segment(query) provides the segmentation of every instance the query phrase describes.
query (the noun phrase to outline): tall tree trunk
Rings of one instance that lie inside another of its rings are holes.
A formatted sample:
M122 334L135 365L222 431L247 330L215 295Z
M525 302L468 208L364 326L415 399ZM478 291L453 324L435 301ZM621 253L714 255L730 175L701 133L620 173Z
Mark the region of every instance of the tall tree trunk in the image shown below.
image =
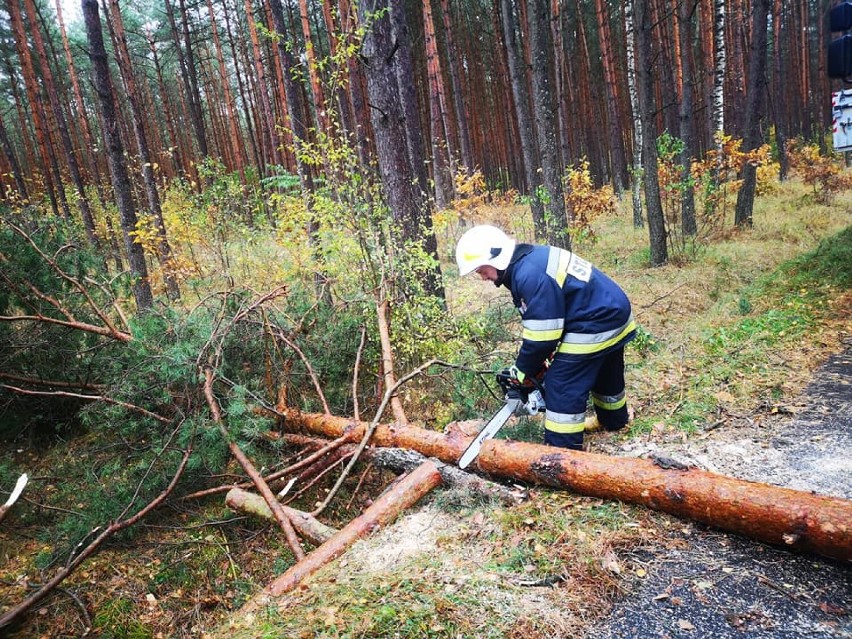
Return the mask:
M690 48L693 38L692 20L697 4L696 0L677 0L677 14L679 41L684 44L680 47L681 67L681 100L679 108L680 136L683 146L680 161L683 167L682 178L685 187L681 189L681 215L682 231L685 236L691 236L697 233L694 188L690 185L692 161L697 155L693 114L694 106L694 81L693 64Z
M202 159L206 158L209 154L204 117L199 89L198 76L195 61L195 57L185 0L178 0L179 4L181 23L181 32L183 39L183 49L181 46L169 0L165 0L168 14L174 34L179 61L183 60L181 70L186 88L193 128L200 155Z
M416 185L417 178L410 162L404 130L404 113L399 91L396 68L398 55L397 44L393 39L391 17L388 13L389 0L366 0L359 4L359 19L366 28L362 51L366 66L367 86L371 109L371 119L375 135L379 170L392 214L404 241L419 243L426 254L434 257L436 266L428 270L423 283L426 292L443 299L444 293L437 251L437 243L428 211Z
M786 146L787 142L787 129L785 107L785 83L783 79L783 62L781 38L782 32L781 28L783 5L782 0L774 0L773 38L774 52L773 58L774 64L774 72L772 96L772 113L775 126L775 135L779 164L779 181L786 181L789 169L789 163Z
M149 210L157 233L157 256L162 268L163 276L169 299L176 300L180 298L180 291L172 269L172 251L168 241L162 213L161 203L154 171L155 160L151 153L145 128L145 112L134 74L118 0L109 0L109 15L114 35L113 45L115 50L119 69L130 109L134 135L140 160L144 188Z
M650 261L652 266L664 265L668 259L665 223L660 198L656 139L654 87L653 83L655 72L654 58L652 54L652 38L653 22L651 18L650 0L635 0L635 9L637 46L637 63L640 94L640 110L643 133L643 152L644 182L649 234Z
M244 0L246 17L248 24L252 47L252 59L255 69L255 74L257 82L257 91L260 101L262 128L261 133L270 149L272 162L276 164L282 164L278 151L282 143L278 134L273 111L269 97L269 83L267 77L252 7L252 0Z
M526 182L537 242L548 242L546 231L547 225L544 207L540 194L541 178L538 170L540 153L534 127L534 120L531 109L529 92L522 54L519 25L514 3L510 0L501 0L503 27L503 38L506 51L512 88L512 94L517 120L524 164Z
M34 130L42 164L42 174L54 214L58 215L57 194L63 209L63 213L66 217L70 217L61 179L55 180L53 176L57 174L55 158L52 153L42 101L40 98L32 58L27 44L27 40L18 0L7 0L7 9L10 16L12 32L21 67L21 71L31 111Z
M56 0L55 4L65 58L72 86L76 110L81 128L85 149L83 153L88 165L89 171L95 183L96 191L101 202L105 202L105 197L103 192L102 179L98 161L95 156L93 138L76 68L66 31L65 25L61 8L62 4L61 0Z
M370 120L365 92L365 81L363 77L362 70L355 55L346 55L346 78L348 86L348 96L351 102L355 131L355 143L361 168L365 171L369 171L371 142L370 129ZM338 9L341 21L341 32L345 35L347 45L351 45L355 37L355 21L349 0L338 0Z
M721 162L722 144L721 136L725 133L724 85L727 61L725 35L726 13L726 0L714 0L714 35L715 49L714 72L714 87L712 112L713 132L715 140L715 147Z
M552 48L550 43L549 12L548 0L531 0L528 15L533 72L533 105L541 162L543 185L547 193L545 227L540 231L550 245L569 248L571 240L568 225L562 179L563 168L559 151L557 121L553 91L552 64Z
M242 106L243 116L254 159L254 163L259 175L265 175L265 160L261 149L262 143L254 131L257 121L252 115L257 113L253 100L254 93L251 89L252 77L250 68L243 63L248 59L244 38L235 38L231 24L231 14L227 3L222 3L225 26L225 32L228 40L237 86L239 101ZM239 130L239 117L236 103L232 108L237 121L237 127ZM248 152L244 149L241 150L244 163L248 161ZM247 221L249 225L253 224L251 213L247 212ZM244 82L243 76L243 69L248 74ZM255 126L251 123L255 120Z
M24 0L24 7L31 27L33 44L38 58L42 73L43 85L47 93L56 132L59 136L72 182L77 192L79 208L87 237L94 247L98 247L99 243L95 233L94 222L86 193L84 184L72 143L63 109L60 103L46 49L38 25L37 14L33 0Z
M89 57L91 61L94 84L103 125L103 132L115 197L118 208L125 246L130 266L131 286L139 312L145 312L153 306L153 300L142 246L135 242L131 234L136 230L137 219L130 181L125 161L124 150L118 130L117 112L107 56L104 44L102 29L97 0L82 0L82 9L88 40Z
M447 51L447 63L452 89L453 106L458 132L462 163L467 173L472 174L475 164L470 139L470 133L467 118L467 114L464 104L464 96L460 79L456 51L456 47L450 18L451 12L448 0L440 0Z
M297 172L299 176L302 195L307 209L311 213L308 231L309 239L312 244L317 265L314 275L315 287L318 296L328 294L324 283L327 281L322 264L323 260L318 235L320 225L313 214L314 207L313 202L314 183L310 168L305 162L303 147L307 140L308 131L305 125L304 111L301 107L300 91L293 78L294 61L284 36L288 32L281 0L269 0L269 7L275 29L280 35L277 47L278 56L282 73L287 110L289 114Z
M307 0L299 0L301 26L305 43L306 64L310 81L311 93L316 114L317 129L326 134L331 134L329 123L326 111L326 100L319 77L318 66L314 50L308 13Z
M245 173L245 167L244 146L232 97L228 72L225 64L212 0L207 0L207 7L211 22L211 30L216 58L219 69L220 80L223 92L225 115L228 122L229 132L228 138L232 156L236 164L236 168L240 176L241 183L245 184L246 180Z
M612 181L616 194L620 197L624 190L624 176L626 163L624 145L620 127L622 122L618 116L618 83L615 70L614 51L615 44L612 39L611 30L609 26L609 11L605 0L595 0L597 21L604 79L604 86L606 98L607 132L609 139L609 153Z
M176 127L179 123L179 119L172 106L164 80L162 66L160 62L159 54L153 32L148 29L146 36L157 79L159 92L163 107L170 144L169 153L176 171L180 174L186 174L186 162L189 158L183 147L182 136L178 134Z
M642 228L644 224L641 195L641 188L643 172L642 154L643 144L643 132L637 83L635 43L635 34L633 10L634 6L633 0L627 0L624 4L624 19L627 55L627 76L633 126L633 161L631 185L633 218L634 228Z
M743 150L747 152L758 148L762 145L761 123L764 109L766 86L767 46L768 29L767 20L770 13L771 0L755 0L752 5L752 36L750 49L748 99L746 106ZM741 172L742 186L738 194L735 213L735 224L740 227L753 225L753 208L756 185L756 166L748 161Z
M435 203L438 209L446 208L452 199L453 188L447 156L448 144L448 132L446 126L446 101L433 17L430 0L423 0L423 11L425 42L429 88L430 120L430 132L432 155L432 178L434 183Z
M424 145L415 84L414 62L411 47L412 38L403 2L390 2L391 33L396 49L393 54L393 68L396 74L397 86L403 114L403 124L411 169L416 177L419 196L420 206L425 207L423 215L431 217L428 207L429 187L426 169Z

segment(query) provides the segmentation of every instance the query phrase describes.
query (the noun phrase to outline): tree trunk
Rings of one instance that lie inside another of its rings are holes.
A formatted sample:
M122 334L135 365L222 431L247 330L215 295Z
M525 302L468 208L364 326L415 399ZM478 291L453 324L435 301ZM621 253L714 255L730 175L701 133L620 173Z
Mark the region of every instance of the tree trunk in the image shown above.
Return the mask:
M781 0L775 0L773 21L774 69L774 75L772 111L775 130L776 144L779 162L779 181L786 181L789 168L789 161L786 147L787 141L787 127L785 101L785 81L783 81L783 61L781 39L781 21L783 5Z
M644 226L641 196L641 187L643 171L642 157L643 141L643 133L637 84L635 48L635 33L633 11L633 0L627 0L624 4L624 18L627 55L627 75L633 126L633 165L631 173L631 184L633 219L634 228L640 228Z
M337 534L297 563L267 586L255 601L262 601L269 597L279 596L295 588L305 579L341 555L356 541L377 529L389 525L405 510L413 505L441 483L441 475L433 462L426 461L414 471L400 478L361 515L354 519Z
M463 97L462 84L459 77L459 70L450 17L449 0L440 0L447 51L447 63L452 89L453 104L458 132L462 163L466 172L472 174L475 164L470 139L470 134Z
M261 113L261 125L259 133L263 137L264 145L269 148L269 158L272 164L282 164L278 152L278 148L282 143L279 138L272 107L270 102L268 82L252 7L252 0L244 0L246 16L252 47L252 61L254 66Z
M136 302L138 311L145 312L153 306L153 300L142 246L135 242L131 233L136 230L137 219L130 181L125 161L124 150L119 133L113 86L110 75L108 61L103 39L102 27L97 0L82 0L82 4L95 89L101 115L103 132L114 193L119 213L125 248L130 266L131 285Z
M619 199L624 190L625 154L623 140L620 127L621 123L618 113L618 88L619 84L616 78L614 55L613 51L615 46L609 26L609 10L605 0L595 0L596 13L603 71L604 88L606 97L607 133L609 140L609 160L612 184Z
M326 111L326 101L320 81L311 33L307 4L307 0L299 0L300 19L305 45L305 56L316 119L318 129L325 134L331 134L329 123Z
M713 132L715 143L715 148L721 163L722 146L723 142L721 137L725 131L724 92L725 75L727 62L725 39L726 9L726 0L714 0L714 27L713 25L715 47L714 72L714 85L712 111ZM718 186L718 176L715 184Z
M393 40L387 0L366 0L359 5L359 16L362 23L370 26L363 39L363 58L365 62L373 128L375 135L379 169L391 212L404 241L420 243L427 255L434 257L436 266L428 270L423 283L427 293L443 298L444 293L437 251L437 243L428 209L418 192L417 179L410 162L404 128L405 117L399 92L396 68L398 54L397 45Z
M483 473L508 479L570 490L580 494L638 504L786 548L810 552L846 561L852 558L852 501L726 477L698 469L667 468L664 462L637 458L612 457L590 453L578 452L530 443L493 439L485 442L475 464ZM408 448L448 463L456 463L472 439L455 428L442 433L414 427L394 425L377 427L371 441L372 446ZM367 425L363 423L353 424L352 419L316 414L305 414L292 411L285 416L283 426L288 430L302 430L326 437L337 438L347 431L354 440L360 438Z
M59 209L57 205L57 193L63 208L63 214L68 217L67 203L61 181L54 182L51 171L55 166L55 159L52 154L42 102L40 98L32 58L27 43L26 35L19 5L19 0L7 0L7 9L10 15L11 29L20 63L20 68L31 110L36 140L42 165L41 169L54 214L59 214Z
M503 37L508 63L509 72L523 158L527 191L530 198L530 205L537 242L546 243L548 238L545 232L547 226L543 202L540 196L541 177L538 170L540 153L534 127L534 120L530 106L529 94L520 38L519 25L514 3L510 0L501 0L503 28Z
M79 120L83 137L83 141L86 148L83 153L87 160L89 170L95 183L97 193L102 203L105 202L99 165L94 149L94 138L92 134L75 64L67 35L61 7L61 0L56 0L55 6L63 44L63 48L74 95L75 105Z
M211 24L211 32L213 37L214 49L218 66L225 110L225 115L229 129L228 141L232 156L242 184L246 183L245 169L244 146L235 111L230 86L230 82L225 64L212 0L207 0L207 6Z
M99 247L99 242L95 232L94 221L86 193L85 186L74 151L65 116L60 103L44 43L38 25L36 10L33 0L25 0L23 4L31 27L33 44L39 61L44 87L47 93L56 131L59 136L71 178L77 193L81 216L86 234L91 243L95 248Z
M179 0L183 45L182 49L169 1L165 0L168 14L174 34L179 61L183 60L181 67L184 82L186 87L192 123L200 155L202 159L206 158L209 154L203 111L201 101L195 58L185 0Z
M145 108L141 105L126 39L123 22L119 7L118 0L109 0L109 11L114 33L114 40L113 44L131 113L134 135L138 149L145 192L149 210L158 236L156 249L169 299L176 300L180 298L180 290L172 269L172 252L167 237L163 218L160 198L154 173L155 160L151 154L145 129Z
M647 211L651 266L659 266L665 264L668 258L665 223L660 198L657 151L656 146L655 106L653 81L655 67L652 55L652 24L649 0L635 0L635 7L637 47L637 65L639 73L640 103L640 112L643 134L643 155L645 199Z
M693 39L692 18L697 5L696 0L678 0L677 4L678 12L677 19L679 38L683 44L680 48L681 84L681 100L679 108L680 136L683 146L680 161L683 167L682 176L684 187L681 191L681 223L684 236L694 236L697 231L695 212L695 203L694 188L690 185L692 160L697 156L695 140L693 114L694 106L694 83L693 64L690 48Z
M553 90L552 65L552 49L550 41L549 14L548 0L531 0L528 14L528 18L533 72L533 105L541 162L543 185L547 193L545 224L542 234L550 245L569 248L571 242L562 183L562 174L563 168L559 150L557 122Z
M767 46L767 21L770 11L770 0L755 0L752 5L752 33L749 68L748 98L745 115L745 134L742 151L753 151L762 145L761 122L763 116L766 86ZM738 194L735 213L735 224L740 227L753 225L753 209L756 186L756 166L748 161L742 169L742 186Z
M411 168L416 178L420 205L424 209L423 216L431 216L431 208L428 204L429 189L422 129L419 113L413 58L411 47L411 35L403 2L390 2L391 33L395 44L393 67L396 75L397 85L403 113L403 125Z
M432 178L434 185L435 204L437 209L444 209L450 204L453 194L453 181L449 171L449 161L447 156L449 135L449 129L447 119L446 97L432 11L430 0L423 0L423 13L426 57L429 89L428 94L430 109L430 132L432 156Z

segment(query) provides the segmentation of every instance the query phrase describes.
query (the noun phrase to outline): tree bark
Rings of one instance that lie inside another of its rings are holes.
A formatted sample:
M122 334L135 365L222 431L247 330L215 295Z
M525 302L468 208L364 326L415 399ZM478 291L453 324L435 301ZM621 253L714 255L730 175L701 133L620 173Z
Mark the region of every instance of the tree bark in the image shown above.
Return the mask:
M618 89L619 83L616 77L614 54L615 45L613 41L609 24L609 10L605 0L595 0L596 13L604 79L604 86L606 99L607 129L609 140L609 159L612 183L616 193L619 199L624 190L625 153L621 129L621 122L618 116Z
M331 538L339 531L320 522L308 513L282 505L282 508L296 531L305 539L317 547ZM269 521L275 521L275 517L263 497L257 494L249 492L239 488L233 488L226 494L225 503L227 507L256 516Z
M638 504L786 548L806 551L843 560L852 560L852 501L727 477L694 468L683 470L663 467L648 459L614 457L566 450L530 443L491 439L485 442L475 464L479 470L492 476L571 490L580 494ZM472 439L453 427L445 433L395 425L379 425L370 441L374 446L408 448L448 463L456 463ZM351 437L358 438L367 426L344 418L291 411L282 420L286 430L298 429L322 436L336 438L349 431Z
M665 223L660 198L656 141L654 86L654 64L652 54L652 34L653 24L650 13L649 0L635 0L635 8L637 47L637 65L639 73L640 103L640 115L643 133L643 175L649 234L650 259L652 267L666 264L668 257Z
M520 39L519 25L514 3L510 0L501 0L502 12L503 40L505 45L512 90L512 96L516 114L528 195L536 234L536 241L547 242L545 231L547 225L543 203L540 195L541 178L538 170L540 157L532 113Z
M697 4L696 0L677 0L677 19L679 38L682 44L679 48L680 52L681 80L681 100L679 108L680 137L683 145L680 161L683 168L681 178L685 185L681 192L681 223L684 236L694 236L697 231L695 212L695 203L694 188L690 185L692 160L697 156L695 141L693 114L694 94L693 64L690 48L693 38L692 19Z
M642 157L643 139L643 133L637 82L635 47L635 31L633 11L633 0L627 0L624 4L624 13L625 35L627 54L627 76L633 126L633 164L631 174L631 184L633 219L634 228L640 228L644 226L644 221L641 197L641 188L643 169Z
M148 279L147 267L142 246L135 241L131 233L135 231L137 222L136 210L124 155L124 150L118 127L118 120L113 87L103 38L102 27L97 0L82 0L82 6L87 34L95 90L101 115L103 132L114 193L116 199L125 247L131 271L131 285L139 312L145 312L153 306L153 297Z
M532 60L533 92L533 107L540 154L543 186L547 193L545 227L541 232L548 244L565 248L570 248L571 239L566 216L566 208L562 182L563 166L559 151L558 121L554 101L552 69L552 47L550 41L549 14L548 0L531 0L528 15L528 22Z
M432 226L431 216L425 201L418 190L418 180L411 164L404 126L405 114L400 96L396 69L398 53L393 37L391 19L386 10L389 6L388 0L366 0L359 5L359 17L362 24L369 26L363 41L363 58L365 62L372 123L375 136L379 170L390 210L404 242L415 242L421 245L426 253L434 258L435 267L428 269L423 286L427 293L443 298L444 292L437 250L437 242Z
M295 588L305 579L344 553L354 542L379 528L389 525L406 509L412 506L441 483L441 475L433 462L427 460L413 472L399 479L361 515L348 524L337 534L277 578L253 601L262 602L269 597L279 596Z
M179 60L184 59L181 69L185 74L184 80L187 91L192 122L200 154L202 159L206 158L209 154L203 110L201 100L193 46L185 0L178 0L180 11L184 51L182 50L172 12L167 0L166 7L175 35L176 48L178 52Z
M454 110L458 132L462 163L467 174L471 174L475 165L470 139L470 134L464 102L461 82L459 76L459 70L457 62L456 48L453 36L449 4L449 0L440 0L447 51L447 65L451 83Z
M435 205L437 209L445 209L452 200L453 187L447 154L449 147L449 129L447 117L446 96L436 38L433 14L430 0L423 0L423 17L428 80L428 95L430 110L430 131L432 158L432 178L434 185Z
M766 85L767 47L767 23L771 0L755 0L752 5L752 35L749 67L748 96L745 113L745 133L742 150L746 152L759 148L762 144L761 123L764 109ZM757 168L753 163L747 162L741 171L742 186L738 194L735 212L735 224L740 227L753 226L753 209L756 186Z

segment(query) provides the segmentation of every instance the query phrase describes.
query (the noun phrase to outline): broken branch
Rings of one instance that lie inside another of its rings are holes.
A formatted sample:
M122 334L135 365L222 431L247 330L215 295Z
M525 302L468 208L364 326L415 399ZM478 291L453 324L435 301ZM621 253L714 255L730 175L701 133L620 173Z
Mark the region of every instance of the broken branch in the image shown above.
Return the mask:
M308 513L286 506L282 507L296 530L306 539L317 547L329 539L339 531L320 522ZM226 505L233 510L238 510L268 520L275 521L274 516L263 498L259 495L237 488L232 488L227 494L225 500Z
M212 386L214 378L212 369L207 365L203 371L205 376L204 393L213 418L235 458L256 486L274 515L276 520L284 533L286 540L298 561L305 556L291 522L268 485L260 475L252 463L236 443L231 440L224 426L218 403L213 395Z

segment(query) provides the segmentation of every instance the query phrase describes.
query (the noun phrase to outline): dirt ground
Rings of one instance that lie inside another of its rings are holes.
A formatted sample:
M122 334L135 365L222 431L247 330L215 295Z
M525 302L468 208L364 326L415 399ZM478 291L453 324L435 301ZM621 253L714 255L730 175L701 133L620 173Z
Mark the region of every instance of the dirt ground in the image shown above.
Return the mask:
M647 555L647 578L635 582L628 595L617 602L610 616L589 630L588 636L601 639L709 637L739 639L852 638L852 572L848 565L790 553L745 539L689 525L684 527L682 548ZM844 351L830 358L818 371L796 405L773 408L766 419L740 418L730 425L708 431L686 443L664 445L634 440L626 443L598 442L599 448L612 454L646 456L656 452L708 470L745 479L852 499L852 340L847 340Z

